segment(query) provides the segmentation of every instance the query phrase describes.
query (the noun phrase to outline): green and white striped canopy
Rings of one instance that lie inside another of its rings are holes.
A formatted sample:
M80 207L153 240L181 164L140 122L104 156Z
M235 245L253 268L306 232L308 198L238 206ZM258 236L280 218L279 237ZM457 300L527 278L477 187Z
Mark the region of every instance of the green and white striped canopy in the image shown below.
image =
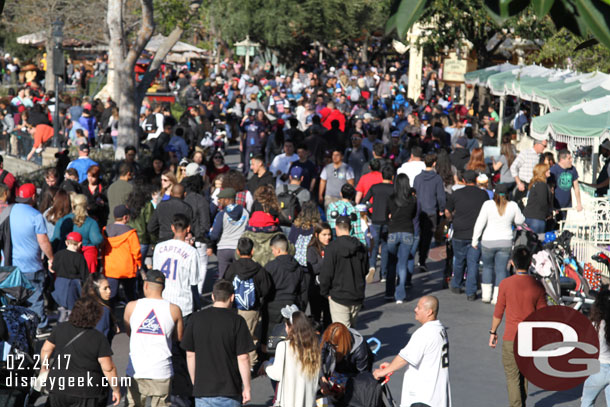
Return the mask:
M592 146L599 143L599 139L603 137L610 136L610 94L603 97L576 105L566 110L560 110L532 119L531 134L534 139L544 139L550 136L557 141L571 143L577 146Z

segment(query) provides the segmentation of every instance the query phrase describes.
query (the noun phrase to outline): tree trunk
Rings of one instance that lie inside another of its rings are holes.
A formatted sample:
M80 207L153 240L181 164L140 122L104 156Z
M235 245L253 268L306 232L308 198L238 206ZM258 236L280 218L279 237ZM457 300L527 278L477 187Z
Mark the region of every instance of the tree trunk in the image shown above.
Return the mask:
M118 95L116 100L119 110L119 130L115 159L124 159L124 147L131 145L138 147L139 143L139 112L146 92L157 75L163 61L171 49L180 38L184 30L180 25L175 28L157 51L141 81L136 85L134 68L138 59L154 32L153 0L140 0L142 11L142 22L132 46L128 50L122 19L122 0L108 0L108 22L110 37L111 56L114 62L115 80L114 91ZM201 3L192 3L189 12L184 21L186 22L196 15Z

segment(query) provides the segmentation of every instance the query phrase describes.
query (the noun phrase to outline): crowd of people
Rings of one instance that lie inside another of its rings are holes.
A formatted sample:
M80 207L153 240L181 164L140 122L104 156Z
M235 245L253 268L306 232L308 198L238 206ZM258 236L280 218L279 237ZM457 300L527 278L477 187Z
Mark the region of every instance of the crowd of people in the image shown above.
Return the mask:
M445 229L452 229L453 269L450 291L471 301L480 301L497 305L492 330L494 336L504 310L521 315L504 291L519 289L519 280L507 278L514 225L526 224L538 234L552 229L576 196L575 209L582 210L578 177L570 152L559 146L556 154L549 152L548 140L535 141L532 148L515 151L516 132L528 121L514 123L517 128L502 134L493 104L477 107L456 104L440 87L433 69L427 66L419 100L406 98L406 66L397 61L385 69L349 60L335 68L318 64L316 56L310 53L291 75L276 73L271 65L244 67L226 60L210 78L183 70L176 77L177 92L188 109L176 118L168 105L145 103L141 113L140 145L124 147L125 159L107 166L88 157L95 148L117 148L119 111L113 102L74 98L60 113L66 144L77 146L78 156L46 170L43 185L22 183L0 166L0 206L12 247L4 255L5 265L16 265L35 287L29 306L40 316L39 335L49 334L42 351L46 357L59 348L81 362L65 369L64 374L76 376L94 370L97 380L117 376L109 345L118 332L130 334L129 405L143 406L147 397L160 407L171 402L202 406L238 406L251 400L251 377L264 374L277 384L275 406L313 406L319 398L339 406L354 388L375 389L376 379L409 364L402 395L404 406L450 406L448 336L438 318L438 298L423 295L414 313L421 326L395 360L373 371L373 358L357 327L367 284L377 281L385 284L385 300L401 304L419 296L410 283L414 272L427 273L430 248L444 241ZM30 131L34 137L28 160L53 136L47 102L55 96L32 82L0 105L3 123L12 123L10 144L16 131ZM51 390L51 405L106 405L107 391ZM236 143L242 158L236 169L225 164L225 154ZM202 309L202 295L213 280L212 307ZM512 406L520 395L507 371ZM486 155L486 147L497 146L500 137L500 154ZM58 325L50 325L48 317L56 306ZM604 158L610 154L610 141L600 147ZM208 267L209 256L217 258L218 269ZM528 253L520 253L520 265L529 262ZM596 187L607 188L608 172ZM122 395L113 387L112 398L116 402ZM480 259L484 265L480 282L478 269ZM421 380L435 373L436 381ZM514 340L505 332L505 343Z

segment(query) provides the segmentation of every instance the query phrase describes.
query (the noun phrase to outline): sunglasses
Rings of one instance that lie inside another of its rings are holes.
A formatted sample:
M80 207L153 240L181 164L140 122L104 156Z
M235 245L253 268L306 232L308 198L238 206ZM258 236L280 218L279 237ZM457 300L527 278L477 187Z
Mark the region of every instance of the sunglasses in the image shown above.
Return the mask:
M219 156L214 156L213 159L221 159L222 161L223 157Z

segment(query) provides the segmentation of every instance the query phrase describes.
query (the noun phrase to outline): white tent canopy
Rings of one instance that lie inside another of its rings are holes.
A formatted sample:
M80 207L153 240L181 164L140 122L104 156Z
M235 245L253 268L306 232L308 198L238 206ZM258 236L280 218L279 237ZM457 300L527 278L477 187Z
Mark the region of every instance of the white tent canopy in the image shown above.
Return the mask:
M175 53L191 53L190 58L197 57L196 55L203 56L207 55L207 51L203 49L194 46L180 41L179 41L171 48L170 52ZM149 41L145 47L146 50L152 52L156 52L167 38L160 34L159 34L152 37Z

